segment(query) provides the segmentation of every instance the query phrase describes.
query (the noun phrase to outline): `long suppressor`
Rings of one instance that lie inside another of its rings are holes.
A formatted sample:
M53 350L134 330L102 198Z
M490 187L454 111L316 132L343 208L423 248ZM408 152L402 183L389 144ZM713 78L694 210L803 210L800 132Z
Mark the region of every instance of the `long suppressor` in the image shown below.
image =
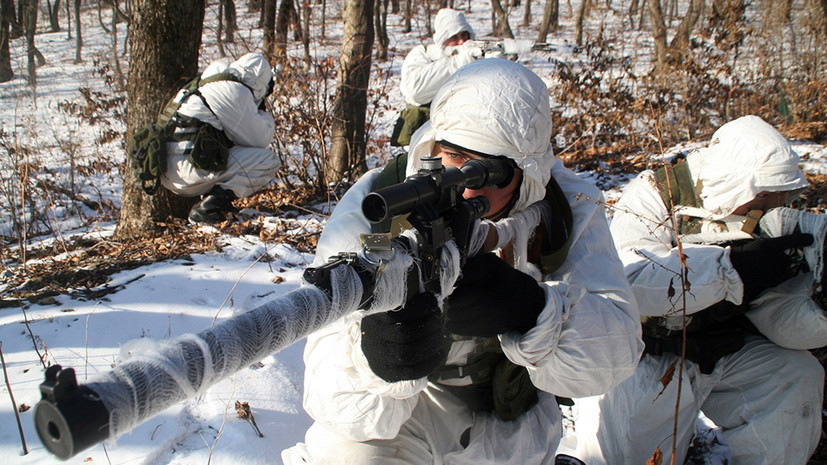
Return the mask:
M469 160L459 168L448 166L441 170L421 170L418 174L408 177L404 182L381 189L367 195L362 203L363 214L371 223L378 223L397 215L408 213L424 205L436 205L442 203L444 197L457 193L461 195L462 188L477 189L485 187L504 188L511 182L514 174L513 161L500 157L494 158L482 158Z
M180 401L191 397L236 372L290 345L332 321L357 309L332 306L330 299L322 290L313 286L304 286L249 311L228 319L197 334L187 334L159 345L158 350L126 361L111 371L97 375L84 385L78 385L73 369L54 365L46 371L46 380L40 385L42 398L35 406L34 417L37 432L45 447L59 458L65 460L113 435L117 436L130 430ZM348 279L359 279L354 272Z

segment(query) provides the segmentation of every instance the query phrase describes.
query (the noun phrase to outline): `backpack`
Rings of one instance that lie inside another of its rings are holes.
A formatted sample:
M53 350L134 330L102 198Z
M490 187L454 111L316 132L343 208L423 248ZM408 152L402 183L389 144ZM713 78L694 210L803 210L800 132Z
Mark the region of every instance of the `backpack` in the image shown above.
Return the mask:
M223 131L197 119L177 114L178 108L193 94L201 98L208 110L212 111L198 89L209 83L227 80L237 82L252 90L232 73L222 72L201 80L200 76L189 80L182 88L185 92L181 99L176 101L174 97L167 102L157 119L137 130L129 141L126 155L133 160L133 165L142 188L148 194L155 194L160 184L160 177L166 168L166 143L173 141L192 141L192 148L188 149L191 162L195 167L212 171L220 171L225 170L230 147L234 144ZM190 128L176 135L176 128Z

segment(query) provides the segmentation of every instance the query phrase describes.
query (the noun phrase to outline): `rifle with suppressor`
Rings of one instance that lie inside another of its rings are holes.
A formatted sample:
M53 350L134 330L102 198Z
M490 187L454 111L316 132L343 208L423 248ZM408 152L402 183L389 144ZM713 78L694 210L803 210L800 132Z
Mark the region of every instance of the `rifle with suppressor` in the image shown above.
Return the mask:
M541 43L530 40L510 39L474 39L466 42L467 46L473 46L481 48L485 54L500 53L513 60L518 56L533 52L558 52L567 51L573 53L579 52L581 48L565 43L561 44L549 43Z
M304 279L309 284L196 334L186 334L160 344L156 350L128 360L108 372L97 376L79 386L73 369L54 365L48 368L40 387L42 398L34 408L35 429L46 448L60 459L67 459L107 438L123 434L181 400L197 395L224 378L280 350L349 313L361 309L377 312L393 308L374 308L371 304L377 293L400 285L383 281L382 269L391 259L375 260L370 245L366 244L361 256L355 253L340 253L323 266L305 269ZM460 168L442 166L440 158L425 158L419 172L400 183L369 194L362 202L362 211L373 224L398 215L406 215L414 228L413 240L400 237L390 241L392 252L416 250L418 267L408 273L420 278L426 290L438 291L443 247L450 241L455 241L462 262L467 254L476 252L467 248L478 221L491 205L485 197L463 199L464 188L501 187L509 185L514 173L513 162L498 158L469 160ZM335 293L343 286L353 290L344 298ZM395 305L404 303L403 295Z

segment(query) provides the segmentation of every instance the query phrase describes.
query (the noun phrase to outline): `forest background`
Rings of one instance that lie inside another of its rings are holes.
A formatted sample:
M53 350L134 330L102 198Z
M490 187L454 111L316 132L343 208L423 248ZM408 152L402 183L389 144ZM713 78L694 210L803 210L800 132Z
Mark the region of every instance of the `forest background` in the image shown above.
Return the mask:
M16 408L3 410L0 443L19 454L17 415L36 455L21 456L22 463L36 463L48 454L36 442L29 409L39 397L37 387L47 366L57 363L100 371L113 363L123 342L136 337L172 337L213 322L296 287L330 211L347 188L364 170L382 165L401 150L388 145L391 128L404 103L398 90L399 67L412 46L430 41L432 16L442 6L465 10L481 39L516 38L553 44L557 50L518 57L548 83L552 100L556 153L565 164L604 189L609 207L631 175L703 144L718 125L744 114L759 114L795 141L812 186L798 205L823 212L824 174L817 162L827 133L827 40L827 0L724 0L444 1L387 0L342 2L277 0L65 0L0 0L0 288L0 343L9 396L17 395ZM281 70L278 86L267 105L278 123L273 148L285 164L272 188L238 203L243 220L210 228L191 228L178 218L194 201L163 193L149 198L139 189L124 151L127 136L152 119L183 77L193 75L213 60L262 49ZM171 440L159 443L144 429L126 437L111 455L101 448L83 457L112 462L205 463L219 447L226 404L201 399L169 415L179 425ZM308 419L300 409L301 343L253 377L276 376L294 391L290 396L278 389L271 404L253 404L268 425L283 433L270 452L300 440ZM190 268L184 280L223 282L197 291L146 284L154 275L178 276L165 267ZM128 309L98 326L109 337L92 345L89 327L105 308ZM225 400L235 388L218 387L212 394ZM180 293L201 293L180 309ZM205 438L206 454L191 443L194 436ZM58 332L68 318L84 323ZM172 324L169 314L192 318ZM225 451L244 455L240 446ZM144 284L143 294L129 284Z

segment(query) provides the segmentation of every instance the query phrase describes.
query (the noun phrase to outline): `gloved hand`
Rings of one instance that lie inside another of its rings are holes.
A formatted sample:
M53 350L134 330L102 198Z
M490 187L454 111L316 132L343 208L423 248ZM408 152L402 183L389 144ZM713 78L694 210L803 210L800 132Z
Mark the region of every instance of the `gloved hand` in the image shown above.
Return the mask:
M482 58L485 56L485 52L478 42L472 41L468 41L454 48L454 52L459 58L459 67Z
M448 347L446 343L447 334L444 329L444 317L438 306L436 298L432 293L422 293L409 300L400 310L366 316L361 323L362 336L361 347L371 369L376 375L388 382L418 379L428 375L445 362Z
M447 329L456 334L470 336L489 337L515 330L525 333L533 327L546 302L544 291L532 277L512 267L491 252L468 259L462 271L462 276L453 292L446 301Z
M786 250L805 247L814 243L812 234L795 233L775 238L761 238L749 241L744 244L732 246L730 254L731 263L741 278L744 284L744 302L749 302L764 290L777 285L792 277L793 272L791 268L792 260Z

